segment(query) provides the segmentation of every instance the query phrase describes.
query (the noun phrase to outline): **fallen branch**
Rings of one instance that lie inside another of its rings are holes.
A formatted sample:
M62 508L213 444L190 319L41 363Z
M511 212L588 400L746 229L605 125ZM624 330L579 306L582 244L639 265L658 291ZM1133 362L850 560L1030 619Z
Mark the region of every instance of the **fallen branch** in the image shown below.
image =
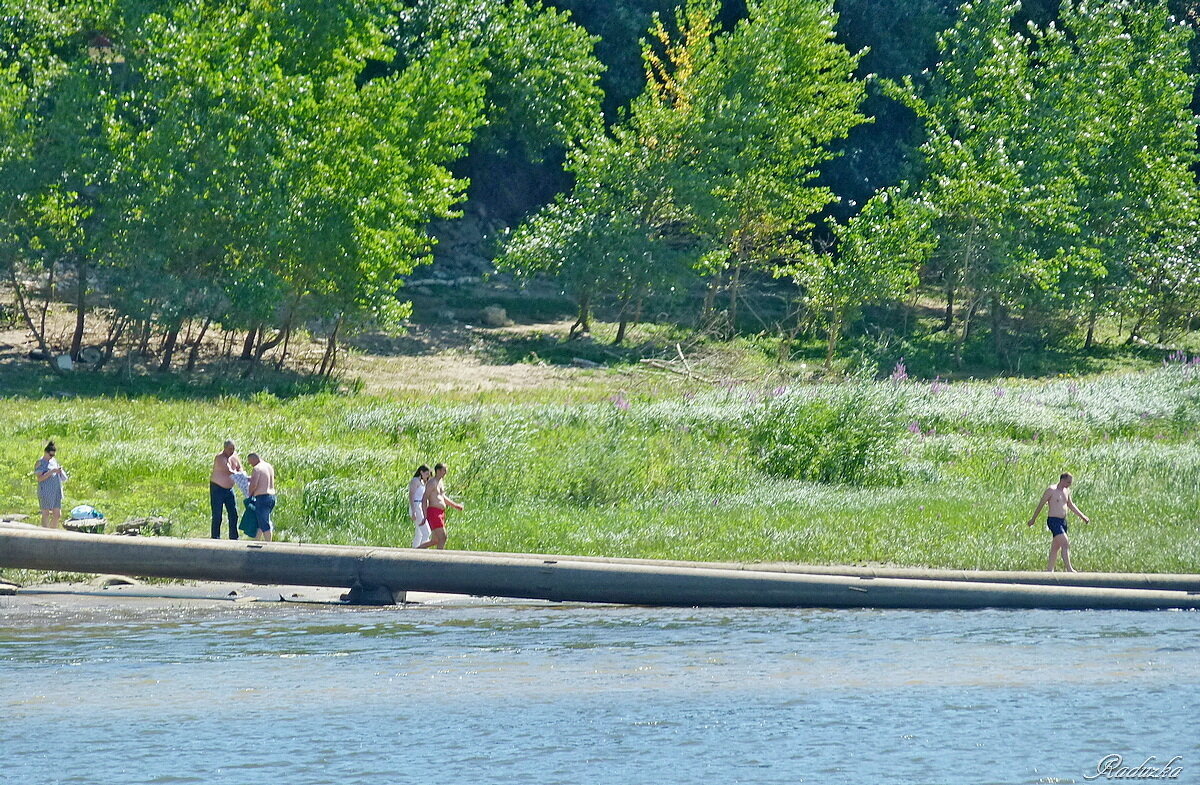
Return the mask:
M708 384L719 384L718 381L697 374L688 369L681 370L664 361L646 358L648 359L641 359L639 362L646 365L690 378Z

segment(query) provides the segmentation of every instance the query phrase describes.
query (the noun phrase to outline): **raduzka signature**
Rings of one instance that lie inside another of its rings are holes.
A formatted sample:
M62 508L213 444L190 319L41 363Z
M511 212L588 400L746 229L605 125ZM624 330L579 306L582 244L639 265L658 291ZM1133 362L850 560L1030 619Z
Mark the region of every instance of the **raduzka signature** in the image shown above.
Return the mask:
M1139 766L1126 766L1121 754L1109 754L1100 760L1094 774L1084 775L1083 779L1089 781L1099 779L1127 779L1131 780L1148 779L1178 779L1182 773L1182 756L1175 756L1164 764L1158 765L1156 756L1150 756Z

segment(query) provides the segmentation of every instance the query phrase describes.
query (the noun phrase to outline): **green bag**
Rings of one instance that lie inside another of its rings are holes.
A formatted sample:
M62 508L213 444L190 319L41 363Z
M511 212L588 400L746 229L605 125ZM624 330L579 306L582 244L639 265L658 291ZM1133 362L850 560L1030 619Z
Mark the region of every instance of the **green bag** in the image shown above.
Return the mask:
M256 538L259 532L259 528L257 518L254 502L251 498L244 499L245 510L241 517L238 529L248 537L252 538Z

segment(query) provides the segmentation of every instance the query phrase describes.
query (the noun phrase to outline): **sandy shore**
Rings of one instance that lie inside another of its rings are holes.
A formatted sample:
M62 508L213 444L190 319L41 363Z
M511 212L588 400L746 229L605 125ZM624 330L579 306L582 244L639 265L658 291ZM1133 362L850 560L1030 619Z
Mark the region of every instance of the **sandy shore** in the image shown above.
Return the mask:
M186 607L240 607L252 603L292 603L323 604L350 608L367 606L349 606L339 599L346 589L323 587L256 585L235 583L197 582L162 584L125 584L105 585L101 579L86 583L59 583L5 588L0 583L0 607L102 608L107 606L161 608ZM401 607L425 606L493 606L499 603L526 604L522 601L425 592L408 592Z

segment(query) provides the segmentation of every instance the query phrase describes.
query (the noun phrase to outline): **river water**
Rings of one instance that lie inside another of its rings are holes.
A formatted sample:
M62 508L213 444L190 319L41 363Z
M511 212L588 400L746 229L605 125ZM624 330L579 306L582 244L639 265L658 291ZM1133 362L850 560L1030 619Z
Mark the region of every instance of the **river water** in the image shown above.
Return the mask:
M1200 612L907 611L662 609L477 600L457 605L364 609L283 603L214 607L79 606L0 602L0 783L194 783L244 785L461 783L1078 783L1116 779L1096 774L1104 756L1119 754L1125 767L1174 762L1175 782L1200 782Z

